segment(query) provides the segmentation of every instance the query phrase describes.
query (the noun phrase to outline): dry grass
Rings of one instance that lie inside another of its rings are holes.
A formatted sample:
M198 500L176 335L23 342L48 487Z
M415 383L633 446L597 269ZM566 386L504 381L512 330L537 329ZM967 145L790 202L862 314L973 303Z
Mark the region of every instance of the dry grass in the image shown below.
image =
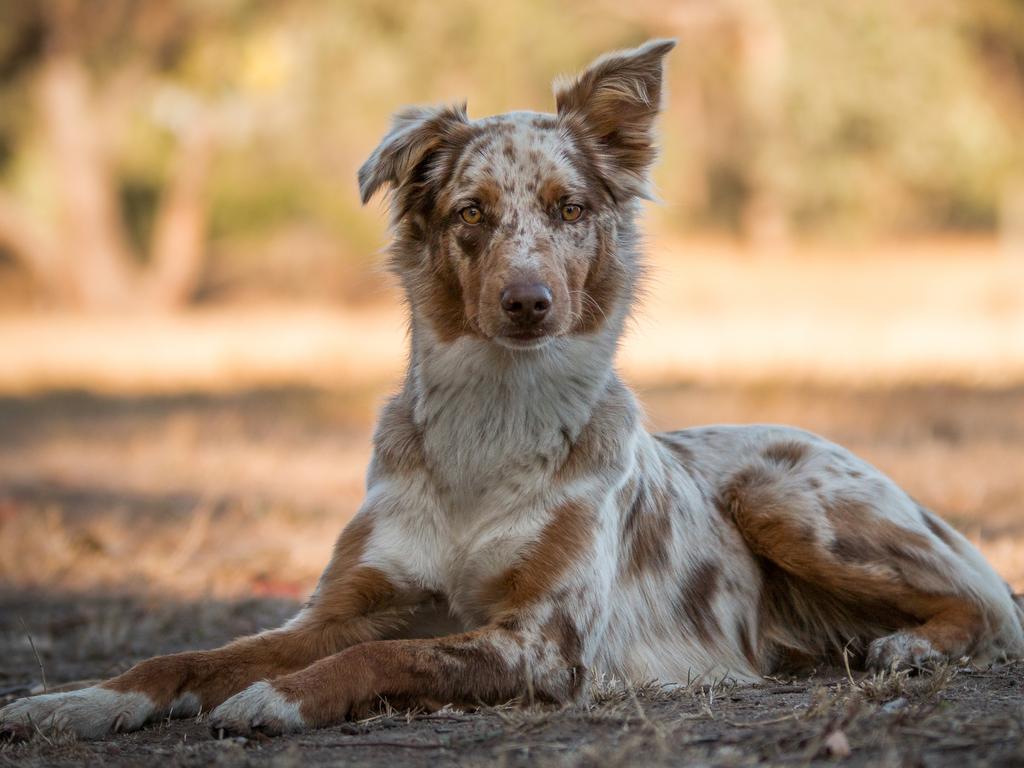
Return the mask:
M375 409L397 375L403 348L401 315L393 305L372 310L211 312L170 319L0 318L0 505L0 701L48 686L62 686L108 676L151 654L212 645L284 620L312 586L340 528L359 506ZM663 250L644 318L635 327L623 358L655 430L712 422L785 422L826 435L865 456L972 538L1018 591L1024 591L1024 385L1024 319L1021 265L997 259L988 246L967 246L898 259L876 254L862 262L752 261L704 244L680 254ZM508 707L433 715L385 711L371 720L289 740L217 743L206 740L203 722L162 723L141 733L101 744L53 743L0 747L0 761L24 765L98 763L317 765L347 759L364 764L496 765L833 764L846 744L851 765L1024 760L1021 664L987 670L950 666L925 676L833 674L751 688L721 682L672 688L598 681L591 705L560 710Z
M229 394L135 397L52 394L0 400L0 583L0 699L42 690L37 653L50 686L106 677L153 653L216 645L239 634L278 624L294 610L326 560L335 532L358 504L376 398L365 391L279 390ZM599 680L590 706L558 710L511 707L433 715L387 711L369 721L282 741L209 742L203 722L174 721L100 745L46 741L0 748L0 759L28 766L101 762L127 766L157 758L175 765L317 765L348 759L364 764L554 766L659 765L685 761L713 765L834 763L829 751L848 744L851 765L956 764L965 756L1012 761L1022 755L1020 664L989 670L947 666L926 676L835 674L750 688L722 682L673 688ZM643 394L654 427L710 421L788 421L822 432L866 455L971 535L1018 588L1024 587L1024 532L1018 503L1023 494L1024 389L971 389L943 386L867 390L803 385L711 386L690 384L648 387Z
M173 765L333 765L347 761L370 766L404 765L606 766L700 764L712 766L833 764L830 748L845 742L851 752L844 765L917 764L952 766L965 760L1014 763L1024 742L1019 681L1024 668L1017 664L988 669L948 666L931 675L833 673L742 687L727 682L671 688L653 684L629 686L610 680L596 681L590 703L566 708L510 705L466 711L450 708L434 713L396 711L386 706L374 717L313 733L281 739L210 740L203 717L160 722L143 731L104 742L82 743L59 737L0 747L0 761L30 766L94 763L125 766L156 760ZM221 642L240 630L253 629L289 609L285 603L148 602L135 598L52 596L48 600L3 595L4 615L22 614L43 633L43 655L54 678L76 673L102 677L147 653ZM89 637L96 617L130 628L109 646L90 649ZM0 634L0 653L24 671L32 665L23 639ZM0 692L0 700L26 691L10 685ZM92 620L67 621L78 612L91 613Z
M338 531L359 505L369 452L374 408L380 397L361 391L280 390L252 393L132 398L58 393L25 398L0 398L0 581L10 586L70 589L135 587L178 595L227 597L253 593L301 597L315 581ZM641 393L654 429L697 423L767 421L793 423L836 439L880 466L924 503L937 510L974 540L1018 591L1024 591L1024 525L1020 503L1024 493L1024 389L985 390L938 387L875 390L765 384L739 387L683 385L647 388Z

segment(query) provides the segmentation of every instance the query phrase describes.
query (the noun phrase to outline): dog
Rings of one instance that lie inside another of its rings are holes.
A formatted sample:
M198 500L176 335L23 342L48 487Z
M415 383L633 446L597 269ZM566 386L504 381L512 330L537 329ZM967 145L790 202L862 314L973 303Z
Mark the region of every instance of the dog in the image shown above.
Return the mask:
M64 730L86 739L138 728L151 719L206 713L215 734L286 733L334 724L387 702L404 707L488 704L520 698L563 704L584 698L594 675L680 684L719 676L750 683L797 659L826 660L847 649L870 669L916 668L967 656L983 663L1024 654L1024 614L1008 586L966 539L866 462L813 434L781 426L712 426L654 435L645 431L637 402L615 371L614 357L642 270L636 221L641 201L651 197L649 173L656 156L654 128L663 97L663 61L675 42L663 39L601 57L576 78L555 84L556 114L517 112L471 121L464 106L402 110L358 174L362 201L389 187L393 238L389 261L405 292L411 323L409 366L401 390L381 410L362 508L340 535L329 563L308 603L286 625L214 649L152 658L95 687L19 700L0 711L7 735Z

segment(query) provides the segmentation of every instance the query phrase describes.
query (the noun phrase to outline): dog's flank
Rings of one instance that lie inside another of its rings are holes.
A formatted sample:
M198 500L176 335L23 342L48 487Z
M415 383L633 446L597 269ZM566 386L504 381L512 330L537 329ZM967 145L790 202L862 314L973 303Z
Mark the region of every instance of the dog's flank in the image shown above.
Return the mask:
M640 199L650 197L649 170L656 157L654 123L663 96L662 67L673 42L655 41L635 50L607 55L556 89L557 114L514 113L471 121L464 106L404 110L358 174L364 202L384 187L391 191L391 266L404 288L412 323L410 362L404 385L380 414L363 507L339 538L332 560L305 608L283 627L212 650L150 659L97 688L18 701L0 712L0 724L10 732L67 728L87 738L141 726L147 719L209 711L215 733L286 732L336 723L388 701L397 706L494 703L516 698L564 703L583 697L594 672L624 680L678 683L725 677L751 682L796 658L820 661L848 650L872 667L917 666L966 654L981 662L1024 653L1024 627L1012 594L970 543L862 460L812 434L776 426L708 427L658 435L644 431L639 407L614 370L614 357L642 270L635 223Z

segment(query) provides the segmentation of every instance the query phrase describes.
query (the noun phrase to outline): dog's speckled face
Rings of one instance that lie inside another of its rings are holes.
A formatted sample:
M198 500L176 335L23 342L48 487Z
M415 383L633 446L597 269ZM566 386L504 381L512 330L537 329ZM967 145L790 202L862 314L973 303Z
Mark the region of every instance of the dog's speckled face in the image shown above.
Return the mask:
M398 113L391 130L360 171L360 189L365 202L383 185L393 188L392 212L396 238L392 248L394 268L403 281L416 320L424 319L440 342L448 342L469 334L515 349L540 348L552 338L597 331L629 298L636 267L631 249L622 247L624 236L631 237L636 198L647 197L648 171L654 159L653 123L661 103L662 59L675 43L661 40L631 52L605 55L575 80L556 87L557 115L517 112L471 121L463 108L411 109Z
M595 264L606 223L607 193L587 178L584 162L571 139L559 131L555 119L526 115L506 115L479 122L480 133L465 146L450 182L443 187L437 201L441 252L451 270L457 275L467 324L476 332L509 346L530 346L569 332L583 320L584 284L591 264Z

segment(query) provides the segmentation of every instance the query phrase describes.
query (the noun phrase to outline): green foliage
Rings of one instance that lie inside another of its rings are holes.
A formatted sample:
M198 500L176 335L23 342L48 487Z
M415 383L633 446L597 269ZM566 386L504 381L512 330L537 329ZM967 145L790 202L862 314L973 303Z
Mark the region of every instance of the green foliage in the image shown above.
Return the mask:
M74 45L89 67L94 92L116 130L110 135L129 231L140 244L148 239L160 191L173 174L181 130L202 113L216 122L218 153L209 189L211 239L246 239L300 221L331 234L348 254L371 254L383 239L381 212L360 210L353 175L387 125L389 113L405 103L468 100L471 116L519 108L549 111L551 75L575 71L598 52L662 35L678 36L682 44L670 61L670 106L664 120L665 160L656 175L666 205L660 225L739 229L755 194L771 194L797 230L883 232L995 228L1004 190L1024 173L1024 4L1015 0L980 0L974 3L874 0L775 0L762 5L708 0L697 23L669 1L564 5L538 0L504 3L351 0L343 3L180 0L105 0L101 6L87 2L74 29ZM45 47L47 3L0 2L0 175L8 188L27 185L19 155L32 152L37 125L31 89ZM760 28L782 40L778 92L759 92L745 56L760 43Z
M1000 195L1011 174L1021 172L1019 151L1012 138L1021 126L1010 116L1010 105L1000 105L957 14L941 5L895 4L880 0L863 0L857 3L779 3L785 15L791 60L787 94L785 153L789 166L796 171L791 201L798 222L825 227L840 221L885 229L902 228L993 227Z

